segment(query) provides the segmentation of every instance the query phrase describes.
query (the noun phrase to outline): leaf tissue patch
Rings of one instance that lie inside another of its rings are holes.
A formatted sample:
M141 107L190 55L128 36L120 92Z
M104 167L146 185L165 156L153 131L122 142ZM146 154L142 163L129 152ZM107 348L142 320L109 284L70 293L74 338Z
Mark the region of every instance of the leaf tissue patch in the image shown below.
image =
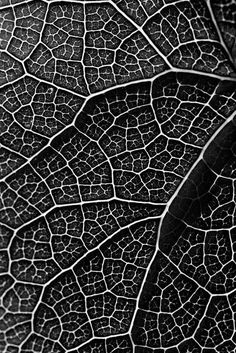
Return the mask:
M0 353L236 353L236 46L236 0L63 0L0 0Z

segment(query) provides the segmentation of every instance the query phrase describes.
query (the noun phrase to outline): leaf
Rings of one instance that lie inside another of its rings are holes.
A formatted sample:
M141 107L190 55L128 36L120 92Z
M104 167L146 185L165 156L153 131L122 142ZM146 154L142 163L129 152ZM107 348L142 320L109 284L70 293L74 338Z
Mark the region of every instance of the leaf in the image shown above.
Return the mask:
M141 0L117 1L4 1L0 5L1 30L0 113L0 178L0 266L1 330L0 351L19 353L87 353L216 352L234 352L236 347L235 332L235 201L236 140L235 3L228 1Z

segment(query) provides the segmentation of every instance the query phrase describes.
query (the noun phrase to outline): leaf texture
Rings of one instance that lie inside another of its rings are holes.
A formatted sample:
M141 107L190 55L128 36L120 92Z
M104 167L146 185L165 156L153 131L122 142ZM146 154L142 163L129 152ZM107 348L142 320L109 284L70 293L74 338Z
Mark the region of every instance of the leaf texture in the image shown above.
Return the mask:
M183 0L43 1L0 0L0 302L0 353L233 353L236 349L235 315L236 286L235 173L236 167L236 97L235 2L227 0Z

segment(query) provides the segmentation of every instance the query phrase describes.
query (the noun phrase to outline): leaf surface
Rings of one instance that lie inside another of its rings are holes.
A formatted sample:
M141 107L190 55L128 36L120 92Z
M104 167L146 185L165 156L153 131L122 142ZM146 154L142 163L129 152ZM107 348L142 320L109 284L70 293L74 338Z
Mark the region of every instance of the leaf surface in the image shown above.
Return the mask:
M88 1L16 1L2 0L0 7L0 64L0 274L0 336L0 351L4 353L165 353L179 353L234 352L236 348L235 327L235 308L236 287L235 247L236 89L235 53L235 3L231 1L140 0Z

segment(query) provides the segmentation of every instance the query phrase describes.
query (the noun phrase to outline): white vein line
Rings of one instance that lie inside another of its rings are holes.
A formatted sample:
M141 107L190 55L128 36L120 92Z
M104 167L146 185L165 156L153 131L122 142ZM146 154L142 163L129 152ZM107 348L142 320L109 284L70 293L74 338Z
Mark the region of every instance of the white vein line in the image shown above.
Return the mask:
M146 273L139 291L139 296L138 294L136 305L136 309L134 312L132 321L130 326L130 330L129 333L132 333L131 332L136 315L139 308L139 303L141 295L142 292L145 284L151 267L153 262L155 259L159 250L160 229L161 229L162 224L163 220L169 209L169 208L173 201L176 197L181 189L184 183L200 161L203 159L204 155L205 152L211 143L215 138L224 128L229 122L233 120L236 115L236 112L234 112L221 126L212 136L202 150L198 158L195 162L192 167L189 171L186 176L180 184L176 191L167 203L164 211L160 218L160 224L159 224L157 240L156 249L151 260L150 261L149 265L146 270Z
M147 41L153 48L153 45L155 49L158 54L163 60L165 63L169 68L173 68L173 67L169 61L168 61L166 57L155 45L150 39L144 31L142 27L138 25L128 16L123 12L121 12L121 11L117 5L111 1L108 1L108 3L109 3L116 9L118 13L121 13L123 17L135 27L144 37Z
M211 0L206 0L206 3L208 8L209 14L210 12L211 19L213 23L215 28L220 41L220 43L226 52L232 65L234 65L234 61L231 54L228 49L228 48L225 43L225 41L224 41L220 30L218 25L217 24L216 19L211 6L210 1Z
M74 273L73 269L76 265L90 254L96 250L102 247L103 243L104 244L111 239L123 229L129 228L136 224L142 223L146 221L155 220L157 220L161 217L155 216L150 216L140 220L136 220L129 224L119 228L118 230L111 235L106 238L94 248L88 251L84 254L76 261L66 269L62 269L59 273L52 278L46 283L44 285L37 304L32 312L32 318L33 318L36 311L42 300L43 294L44 296L45 287L50 285L57 277L62 275L62 274L67 272L72 269L73 273Z
M163 210L165 205L164 203L157 203L145 201L140 201L123 199L114 196L114 197L104 200L100 200L84 201L66 204L57 204L43 213L42 213L38 216L34 218L29 220L29 221L24 223L17 228L15 229L8 225L6 226L13 230L17 232L23 228L38 220L43 217L46 217L47 215L55 210L62 209L66 207L78 207L78 208L89 205L97 205L106 203L109 205L110 202L114 201L121 202L125 204L131 204L131 206L135 204L140 204L144 206L148 206L163 207ZM159 217L162 215L156 215L158 216L153 216L155 217Z
M187 180L192 172L201 160L205 159L203 158L206 151L210 145L214 140L216 137L224 128L230 121L234 121L233 120L236 115L236 112L234 111L214 133L203 148L199 156L190 169L183 180L178 187L175 192L167 203L166 206L165 210L161 218L162 218L161 222L160 223L159 232L160 230L162 221L169 210L171 204L178 194L186 180Z
M114 87L110 87L105 90L97 92L87 97L84 97L80 96L84 101L81 107L77 112L71 124L70 124L66 126L49 139L47 144L45 145L43 149L37 152L38 153L50 145L53 139L61 134L69 127L74 126L74 124L78 116L90 99L100 95L104 95L110 91L126 87L143 82L143 80L138 80L136 81L130 82L124 85L119 85ZM199 72L194 72L190 70L182 70L176 69L174 70L168 70L161 73L148 80L145 80L145 82L151 82L151 83L160 77L161 77L173 71L177 73L179 72L193 74L199 74ZM37 154L31 157L24 163L19 167L11 172L1 179L3 182L8 177L15 173L30 162ZM217 79L224 82L225 78L223 77L219 77L213 74L210 74L206 75L205 73L201 73L202 76L207 77L212 77ZM74 93L63 88L60 88L49 82L42 80L42 82L46 83L46 84L54 86L57 90L60 89L63 91L67 91L71 94L75 94ZM236 81L236 78L227 78L227 81L234 82ZM31 75L27 74L24 76L28 76L31 77L37 81L39 82L38 79ZM23 79L21 78L16 81Z

